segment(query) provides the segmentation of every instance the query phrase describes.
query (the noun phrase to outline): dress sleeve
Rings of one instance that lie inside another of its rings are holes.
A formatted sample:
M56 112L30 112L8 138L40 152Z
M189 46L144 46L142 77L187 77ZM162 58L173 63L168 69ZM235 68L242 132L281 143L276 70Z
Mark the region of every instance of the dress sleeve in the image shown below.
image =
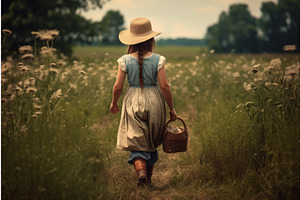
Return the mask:
M163 56L160 56L159 62L158 63L158 67L157 71L158 71L163 67L166 60L167 59Z
M123 57L120 57L117 61L122 71L124 71L126 73L127 72L126 67L126 65Z

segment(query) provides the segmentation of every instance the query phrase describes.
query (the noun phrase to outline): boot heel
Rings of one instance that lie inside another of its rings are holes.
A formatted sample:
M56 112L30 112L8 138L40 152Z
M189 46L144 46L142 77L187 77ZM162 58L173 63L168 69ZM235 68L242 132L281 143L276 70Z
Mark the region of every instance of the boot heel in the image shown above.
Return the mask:
M144 186L146 184L147 180L147 175L145 170L141 170L140 172L139 170L138 177L138 186Z

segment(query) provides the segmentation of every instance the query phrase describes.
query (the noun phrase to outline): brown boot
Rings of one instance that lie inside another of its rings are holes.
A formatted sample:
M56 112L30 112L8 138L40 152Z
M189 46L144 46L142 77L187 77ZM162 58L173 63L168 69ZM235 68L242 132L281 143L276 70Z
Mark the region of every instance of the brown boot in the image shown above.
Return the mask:
M149 186L151 183L151 179L153 171L153 166L149 166L148 168L147 166L147 182L146 182Z
M136 158L133 162L138 178L138 186L142 186L145 185L145 184L147 180L147 172L146 161L143 159L138 158L137 160Z

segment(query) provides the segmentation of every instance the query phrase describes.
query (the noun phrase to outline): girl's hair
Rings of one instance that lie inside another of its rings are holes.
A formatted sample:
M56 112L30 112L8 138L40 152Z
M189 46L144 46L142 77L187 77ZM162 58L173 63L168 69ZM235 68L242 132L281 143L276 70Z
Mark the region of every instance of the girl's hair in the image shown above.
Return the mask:
M139 70L139 82L142 89L143 91L144 86L143 75L142 71L143 67L143 56L150 51L151 53L155 46L155 42L154 38L152 38L144 42L133 45L129 45L127 50L127 54L134 53L134 52L138 52L138 56Z

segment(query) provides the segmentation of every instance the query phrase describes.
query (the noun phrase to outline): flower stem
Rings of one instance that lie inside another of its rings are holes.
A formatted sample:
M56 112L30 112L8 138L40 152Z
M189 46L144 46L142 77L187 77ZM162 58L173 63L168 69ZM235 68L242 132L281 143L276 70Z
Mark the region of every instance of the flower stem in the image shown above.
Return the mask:
M59 100L55 105L53 109L50 114L51 115L55 108L67 94L74 86L79 80L82 76L83 75L79 75L75 82L74 82L66 92Z
M5 42L7 35L5 35L2 43L1 48L1 50Z
M34 55L36 58L36 47L37 49L36 44L36 36L35 38L35 55Z

